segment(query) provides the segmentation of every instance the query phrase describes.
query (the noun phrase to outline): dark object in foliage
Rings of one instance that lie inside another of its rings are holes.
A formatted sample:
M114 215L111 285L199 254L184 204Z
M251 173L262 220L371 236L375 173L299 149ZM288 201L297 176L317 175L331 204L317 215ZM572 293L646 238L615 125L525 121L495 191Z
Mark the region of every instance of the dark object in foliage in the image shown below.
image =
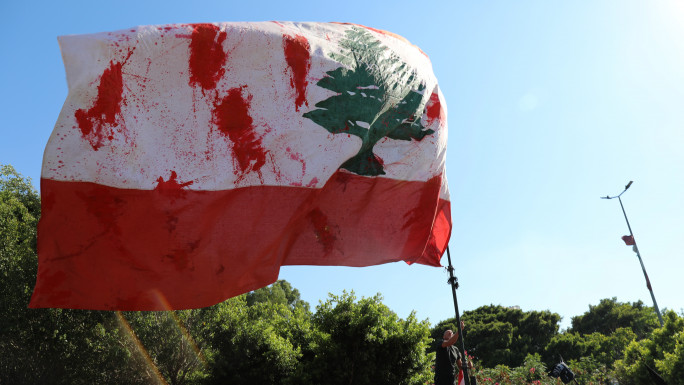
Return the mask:
M667 384L662 378L654 369L649 366L645 364L644 364L648 371L654 384L659 385L667 385Z
M574 374L566 364L562 361L559 363L549 372L549 376L555 378L560 378L563 383L566 384L570 382L575 378Z

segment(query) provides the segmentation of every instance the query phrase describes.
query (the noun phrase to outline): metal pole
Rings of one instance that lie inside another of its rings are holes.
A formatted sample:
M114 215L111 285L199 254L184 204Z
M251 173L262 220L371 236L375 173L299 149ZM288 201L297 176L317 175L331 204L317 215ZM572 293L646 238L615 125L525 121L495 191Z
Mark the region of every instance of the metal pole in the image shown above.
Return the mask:
M621 195L625 193L633 183L631 180L625 187L625 188L619 195L611 197L610 196L602 197L600 198L605 199L611 199L618 198L630 233L631 238L634 243L634 249L636 253L642 268L646 282L647 287L650 293L654 306L656 312L660 323L663 328L664 324L661 313L658 306L646 271L645 266L640 255L638 247L625 211L624 206L621 200Z
M448 265L447 269L449 273L450 277L448 283L451 285L458 331L459 334L458 337L461 342L461 346L463 354L462 364L463 368L462 367L465 383L465 385L470 385L470 379L467 356L465 352L465 346L463 334L457 300L456 291L459 285L458 280L454 275L454 269L452 265L449 248L447 244L447 249Z
M634 243L634 248L636 252L638 258L646 281L646 285L650 293L661 327L665 326L664 325L663 319L655 298L653 290L643 262L634 236L629 222L622 202L620 196L617 197L619 201L631 236Z

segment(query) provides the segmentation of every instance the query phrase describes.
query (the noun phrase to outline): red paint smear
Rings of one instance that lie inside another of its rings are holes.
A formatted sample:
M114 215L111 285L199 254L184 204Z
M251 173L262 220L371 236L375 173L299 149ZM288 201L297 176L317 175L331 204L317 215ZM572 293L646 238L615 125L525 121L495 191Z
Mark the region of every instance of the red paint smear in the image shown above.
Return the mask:
M310 52L310 46L308 40L303 36L297 34L294 38L288 35L283 35L283 45L286 61L292 72L291 77L291 86L296 89L297 96L295 103L297 112L304 103L309 104L306 100L306 88L308 84L306 78L311 67Z
M193 24L194 28L191 37L189 62L190 78L189 85L199 84L203 90L214 89L218 82L225 72L224 66L227 58L227 53L223 50L222 43L227 39L227 33L221 30L218 26L211 24Z
M444 111L439 100L438 92L433 92L426 106L426 111L428 124L432 124L436 118L439 122L444 121L445 116Z
M315 176L306 187L310 187L311 188L315 187L318 183L318 180Z
M329 254L332 251L334 243L338 240L333 233L327 217L320 209L316 208L307 215L314 227L316 238L323 246L325 254Z
M227 136L233 143L234 159L237 163L242 175L251 171L260 171L266 160L266 152L262 146L261 139L257 137L254 131L253 120L249 113L251 95L246 100L242 96L241 88L234 88L229 90L228 95L214 103L213 122L221 133Z
M182 188L193 184L195 182L191 181L182 183L177 182L177 173L172 170L169 178L166 182L161 176L157 179L157 185L154 190L157 191L165 195L177 198L180 197L183 192Z
M302 168L302 178L306 173L306 163L301 153L292 152L292 150L288 147L287 149L286 147L286 151L289 155L290 159L297 161L301 164Z
M105 135L105 125L117 126L116 116L121 113L121 105L123 98L122 63L115 63L111 61L109 66L102 74L98 88L98 94L94 104L89 110L79 109L75 112L75 118L83 136L89 141L94 150L98 150L102 146L102 142L106 139L112 140L112 134Z

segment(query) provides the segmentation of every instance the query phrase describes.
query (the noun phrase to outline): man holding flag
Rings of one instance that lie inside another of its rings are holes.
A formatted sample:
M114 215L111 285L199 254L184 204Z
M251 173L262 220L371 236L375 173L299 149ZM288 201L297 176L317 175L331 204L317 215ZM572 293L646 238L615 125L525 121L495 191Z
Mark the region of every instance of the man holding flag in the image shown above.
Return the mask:
M434 380L435 385L454 385L456 368L458 367L458 385L464 384L463 374L461 369L462 357L455 344L458 340L459 335L458 331L455 332L449 329L444 332L443 340L436 350L435 375ZM464 324L461 320L461 329L464 329Z

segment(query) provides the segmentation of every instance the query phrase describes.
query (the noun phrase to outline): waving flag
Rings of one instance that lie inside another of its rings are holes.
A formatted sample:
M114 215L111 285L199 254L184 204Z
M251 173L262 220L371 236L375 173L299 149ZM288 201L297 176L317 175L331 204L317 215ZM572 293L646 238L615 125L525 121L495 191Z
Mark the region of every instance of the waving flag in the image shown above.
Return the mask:
M621 237L621 238L625 243L625 244L629 246L630 245L635 245L635 241L632 235L626 235Z
M427 55L395 34L356 25L333 23L260 22L146 26L116 32L59 37L70 92L45 150L41 180L42 210L38 238L39 272L30 307L51 307L130 310L155 310L205 307L276 281L281 265L327 265L366 266L398 261L439 266L451 229L449 198L444 168L447 130L445 105Z

